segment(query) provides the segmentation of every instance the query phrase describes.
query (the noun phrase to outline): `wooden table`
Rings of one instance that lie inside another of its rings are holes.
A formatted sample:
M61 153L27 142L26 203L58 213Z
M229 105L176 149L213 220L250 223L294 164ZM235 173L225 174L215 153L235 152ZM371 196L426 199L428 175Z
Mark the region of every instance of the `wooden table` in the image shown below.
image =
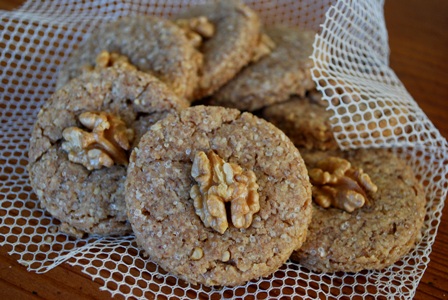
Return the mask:
M414 98L439 130L444 137L448 138L448 1L442 0L423 1L419 0L390 0L386 2L385 9L391 52L390 64ZM79 269L64 264L44 274L40 275L26 271L25 267L17 263L15 259L8 255L6 250L3 246L0 250L0 299L110 299L110 294L99 290L100 284L92 281L89 276L81 273ZM446 256L448 247L448 208L445 207L435 243L430 257L431 261L419 285L415 299L448 299L448 260ZM13 9L21 4L24 0L0 0L0 9Z

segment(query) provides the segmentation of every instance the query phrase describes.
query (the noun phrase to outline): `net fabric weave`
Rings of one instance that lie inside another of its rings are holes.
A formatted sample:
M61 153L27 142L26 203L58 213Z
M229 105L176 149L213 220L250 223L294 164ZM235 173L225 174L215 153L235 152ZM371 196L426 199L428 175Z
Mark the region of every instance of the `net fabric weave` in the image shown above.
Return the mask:
M265 24L285 23L318 30L312 58L314 62L313 77L334 115L332 120L336 138L342 148L377 147L391 147L413 167L426 189L428 201L426 218L421 240L414 250L393 266L381 271L366 271L355 274L317 274L289 261L270 277L254 280L241 287L217 289L190 285L167 273L145 257L138 249L132 236L118 238L106 237L93 237L75 240L56 231L59 222L39 207L36 196L30 186L26 169L28 143L36 116L41 106L54 90L58 70L75 46L84 40L95 27L123 16L135 14L153 14L169 17L192 5L206 1L173 0L165 1L30 1L14 12L0 12L0 77L1 81L0 120L0 243L29 270L43 273L66 261L81 268L117 298L151 298L161 296L168 298L222 298L245 297L262 299L293 296L360 299L366 296L411 299L428 262L448 188L448 147L447 143L410 96L388 65L389 51L383 13L383 1L352 1L348 0L330 1L259 1L245 1L259 13Z

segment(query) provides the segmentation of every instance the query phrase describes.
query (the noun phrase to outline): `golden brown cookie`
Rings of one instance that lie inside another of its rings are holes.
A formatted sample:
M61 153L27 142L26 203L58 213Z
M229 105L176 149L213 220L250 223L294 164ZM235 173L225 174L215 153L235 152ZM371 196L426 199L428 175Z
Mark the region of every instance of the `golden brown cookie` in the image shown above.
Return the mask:
M215 32L213 37L204 41L200 49L204 56L204 64L201 70L201 74L198 87L195 92L195 100L210 95L222 86L229 80L235 76L238 71L250 61L255 51L260 40L260 20L255 12L241 2L236 0L220 1L213 4L200 5L192 8L178 17L182 19L187 18L205 16L215 27Z
M312 64L310 57L312 53L315 32L280 26L265 29L266 34L274 41L275 47L270 54L266 55L256 62L252 63L242 70L239 74L213 95L211 104L237 108L241 110L253 111L275 103L287 101L291 95L297 95L304 96L305 92L313 88L314 86L310 71Z
M323 152L317 151L301 151L310 174L310 179L313 185L313 218L310 224L307 239L302 248L293 254L292 258L313 271L326 272L334 272L338 271L355 272L365 269L382 269L394 263L411 250L419 239L425 215L425 197L423 189L417 180L412 170L400 159L386 150L374 149L370 150L334 151ZM359 195L365 193L365 205L350 212L333 207L342 201L346 205L349 201L353 204L360 199ZM330 178L325 186L319 177L320 171L315 170L327 170L331 176L339 177L335 182ZM329 199L333 201L330 207L324 208L316 204L317 195L322 204ZM352 167L344 173L340 171L344 169L340 159L348 161ZM356 178L359 185L353 183L350 179ZM343 198L341 193L345 193L349 200ZM329 156L338 158L329 161ZM376 184L376 192L371 183ZM368 174L369 180L362 174ZM341 178L340 173L347 177Z
M299 152L285 135L271 124L250 114L220 107L195 106L168 117L155 124L143 137L131 156L126 185L126 201L130 220L139 245L164 269L189 282L209 285L233 286L261 276L266 276L277 270L304 241L311 216L311 191L306 170Z
M314 149L325 150L338 148L338 144L334 138L330 120L333 112L326 110L326 103L311 95L306 97L301 97L293 96L289 101L272 105L262 110L262 116L267 120L275 125L284 132L293 142L298 147L303 147L307 149ZM318 96L318 91L314 93Z
M85 233L106 235L130 233L131 229L127 221L124 198L124 183L126 174L128 155L141 136L151 125L171 112L186 108L189 104L186 100L180 99L161 82L151 75L128 68L110 67L85 73L71 81L52 95L39 113L31 136L29 155L29 171L31 184L42 205L51 214L62 222L61 230L70 234L79 236Z
M198 71L202 63L202 55L194 47L190 40L188 40L183 30L170 21L152 16L135 16L122 18L112 23L107 24L95 30L89 38L73 52L68 60L59 73L57 88L61 87L71 79L80 75L85 67L94 65L97 55L104 50L121 54L128 57L131 63L136 66L139 70L152 74L165 83L179 96L191 99L193 91L198 83Z

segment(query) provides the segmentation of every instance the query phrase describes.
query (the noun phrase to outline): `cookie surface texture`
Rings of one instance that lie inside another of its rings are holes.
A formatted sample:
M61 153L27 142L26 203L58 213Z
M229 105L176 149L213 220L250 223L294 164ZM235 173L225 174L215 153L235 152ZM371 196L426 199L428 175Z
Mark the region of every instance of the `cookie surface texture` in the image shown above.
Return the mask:
M249 62L255 49L258 44L260 35L260 21L256 13L240 1L231 0L229 1L220 1L214 4L201 5L192 8L177 18L187 18L204 16L215 25L215 33L213 37L205 41L200 50L204 56L204 60L199 85L195 93L195 98L198 99L210 95L232 78L233 78L238 71Z
M124 122L126 128L134 132L128 155L133 143L137 143L141 135L154 123L169 113L186 107L190 104L185 100L181 100L156 78L146 73L115 68L107 68L83 74L53 94L40 111L31 137L29 155L29 169L31 184L43 207L62 222L61 230L78 236L84 233L103 234L122 234L130 232L130 226L127 222L124 199L124 183L126 175L126 166L114 163L111 167L89 170L82 164L69 160L67 151L61 148L66 141L62 134L67 128L74 127L78 130L88 131L79 121L81 114L87 112L105 113L110 114Z
M311 76L310 70L312 66L312 61L309 57L312 53L315 32L309 31L304 31L294 28L275 26L277 27L267 28L264 32L275 42L275 47L271 53L244 68L240 73L217 92L212 99L212 104L252 111L279 102L287 101L291 95L304 95L306 91L311 89L315 86Z
M307 149L317 149L322 150L333 149L337 149L338 145L334 138L331 126L330 119L332 115L331 111L326 111L325 104L322 100L317 99L315 100L310 97L304 97L292 96L289 101L272 105L263 109L262 116L267 120L275 125L285 133L297 147L303 147Z
M311 270L322 272L334 272L338 271L355 272L365 269L381 269L390 265L397 261L412 249L419 237L425 214L425 199L424 192L410 168L400 159L385 150L354 150L346 152L334 151L308 153L301 151L308 168L314 168L319 161L330 156L340 157L349 161L354 167L361 168L378 188L377 192L369 195L369 204L357 209L351 213L335 208L322 208L313 203L313 219L310 225L307 239L302 248L293 254L292 258Z
M307 174L299 152L282 132L269 123L250 114L220 107L195 106L183 111L178 115L172 115L154 125L143 137L131 156L126 185L126 203L128 207L129 217L139 245L164 269L191 283L200 283L210 286L233 286L261 276L265 276L277 270L289 257L292 251L300 247L306 236L306 230L311 217L311 192ZM213 151L226 162L235 164L255 173L258 189L260 210L253 216L252 224L247 229L238 229L229 222L229 228L222 234L205 225L196 213L190 191L196 183L192 175L192 162L197 152Z
M80 75L84 67L94 65L97 55L104 50L127 56L132 64L142 71L152 74L165 83L179 96L191 99L193 91L198 82L198 69L202 63L202 56L187 39L184 32L177 26L168 20L150 16L134 16L120 19L112 23L107 24L95 30L89 38L73 52L60 72L57 84L58 89L71 79Z

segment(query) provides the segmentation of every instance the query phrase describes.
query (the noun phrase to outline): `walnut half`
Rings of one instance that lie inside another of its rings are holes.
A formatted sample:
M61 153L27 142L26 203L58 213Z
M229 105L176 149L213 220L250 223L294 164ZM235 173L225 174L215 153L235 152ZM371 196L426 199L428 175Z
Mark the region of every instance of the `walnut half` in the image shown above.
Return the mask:
M312 191L314 201L322 207L327 208L331 206L344 210L348 212L352 212L356 209L362 207L368 200L366 191L374 193L377 191L377 186L371 180L369 176L360 169L352 168L351 163L344 159L336 157L329 157L322 160L318 163L317 167L309 171L310 180L313 186Z
M212 150L207 153L200 151L195 155L191 172L192 177L198 182L190 189L190 195L193 200L196 213L200 218L206 227L210 227L222 234L225 232L228 227L227 213L225 203L230 201L230 212L232 224L237 228L248 228L252 222L253 215L260 210L258 190L258 186L254 172L249 170L245 171L239 166L233 163L227 163L215 153Z
M134 129L127 128L126 125L120 118L104 112L84 112L78 117L81 124L93 132L88 132L76 127L70 127L63 130L63 136L65 140L62 144L62 149L68 152L68 157L70 161L81 164L89 170L98 169L104 167L110 167L115 164L128 165L128 159L126 150L129 150L134 136Z

